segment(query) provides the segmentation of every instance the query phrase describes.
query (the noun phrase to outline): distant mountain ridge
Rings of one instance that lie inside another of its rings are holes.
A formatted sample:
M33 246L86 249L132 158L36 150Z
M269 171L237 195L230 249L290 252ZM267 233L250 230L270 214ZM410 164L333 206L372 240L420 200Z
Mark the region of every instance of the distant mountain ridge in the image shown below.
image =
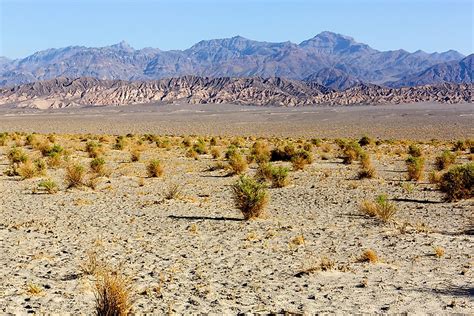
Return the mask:
M176 78L136 82L131 82L120 80L100 80L96 78L59 78L16 86L12 88L0 89L0 105L45 109L78 106L123 105L153 103L172 103L176 102L196 104L213 103L223 103L253 105L277 105L282 106L327 105L382 104L421 102L456 103L473 101L472 94L474 84L444 84L436 86L429 85L417 87L393 89L370 84L358 84L343 91L337 91L323 86L313 81L305 82L279 78L267 78L257 77L235 78L225 77L215 78L190 76Z
M414 86L428 84L439 84L448 82L465 83L473 83L473 68L474 54L472 54L459 61L453 61L437 64L426 69L418 73L408 75L403 77L397 81L388 83L388 85L396 87L409 86Z
M188 49L165 51L154 48L147 48L136 50L124 42L105 47L95 48L76 46L40 51L22 59L10 60L0 57L0 86L8 86L62 77L93 77L98 79L143 81L191 75L206 77L248 77L257 76L265 78L276 77L297 80L302 80L312 76L312 80L318 82L334 82L333 88L342 89L360 82L379 84L396 81L441 63L459 61L465 56L455 51L429 54L421 51L410 53L404 50L386 51L379 51L350 37L330 32L323 32L298 44L290 42L274 43L250 40L240 36L229 38L200 41ZM321 78L314 78L317 73L321 74Z

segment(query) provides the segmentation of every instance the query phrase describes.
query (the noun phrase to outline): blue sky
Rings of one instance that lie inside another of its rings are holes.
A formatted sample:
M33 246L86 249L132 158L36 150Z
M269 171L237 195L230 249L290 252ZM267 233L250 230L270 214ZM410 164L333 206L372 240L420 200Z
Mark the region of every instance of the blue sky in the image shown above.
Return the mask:
M0 55L12 58L24 57L36 51L53 47L63 47L71 45L104 46L125 40L135 48L156 47L165 50L187 48L200 40L229 37L240 35L251 39L276 42L287 41L298 43L326 30L348 35L379 50L404 49L411 51L421 49L429 52L455 49L465 54L473 53L473 0L351 0L328 0L324 1L296 0L165 0L161 1L143 0L0 0L0 16L1 22Z

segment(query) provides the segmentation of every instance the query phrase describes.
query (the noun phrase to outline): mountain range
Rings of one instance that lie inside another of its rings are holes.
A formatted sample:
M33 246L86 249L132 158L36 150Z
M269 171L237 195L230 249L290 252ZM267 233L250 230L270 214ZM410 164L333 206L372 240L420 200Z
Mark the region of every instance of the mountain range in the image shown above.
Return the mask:
M73 78L88 77L106 80L145 81L176 77L191 76L218 78L223 77L245 78L250 77L269 78L273 77L310 82L335 90L344 90L364 84L375 84L383 86L397 87L451 83L472 83L472 54L467 57L453 50L440 53L428 53L421 51L411 53L404 50L386 51L379 51L350 37L329 32L323 32L298 44L290 42L274 43L255 41L238 36L230 38L201 41L186 50L163 51L156 48L146 48L137 50L124 42L105 47L93 48L74 46L37 52L25 58L12 60L0 56L0 86L4 87L63 77Z
M472 102L473 84L455 84L427 85L415 87L393 88L383 87L371 84L360 84L342 91L338 91L328 88L313 81L306 82L280 78L271 78L253 77L239 78L221 77L217 78L189 76L175 78L147 81L100 80L96 78L60 78L21 85L11 88L0 89L0 104L41 109L81 106L122 105L152 103L172 103L176 102L196 104L211 103L225 103L249 105L277 105L284 106L317 105L391 104L418 102L457 103L464 102Z

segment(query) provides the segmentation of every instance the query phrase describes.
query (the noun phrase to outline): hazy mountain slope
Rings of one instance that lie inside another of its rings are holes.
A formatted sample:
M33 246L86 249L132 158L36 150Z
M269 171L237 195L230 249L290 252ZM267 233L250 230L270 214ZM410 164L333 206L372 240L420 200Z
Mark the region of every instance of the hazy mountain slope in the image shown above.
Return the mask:
M458 83L473 83L473 73L474 69L473 66L474 54L472 54L459 61L454 61L438 64L428 68L418 73L406 76L397 81L388 83L388 85L396 87L430 84L438 84L447 82Z
M362 81L336 68L323 68L317 72L305 78L304 81L309 82L315 82L332 89L337 90L344 90L353 87L357 85L362 84Z
M271 77L280 77L301 80L326 68L336 68L361 81L375 83L379 83L400 78L410 73L421 71L438 63L459 60L464 56L454 51L429 54L419 51L412 54L403 50L383 52L376 50L365 44L356 42L353 38L329 32L323 32L299 44L289 42L275 43L254 41L238 36L231 38L202 41L185 50L162 51L150 48L135 50L124 42L111 46L96 48L77 46L41 51L22 59L12 60L1 60L0 65L0 85L5 86L55 78L63 76L72 77L81 77L85 76L103 79L144 80L157 79L189 75L220 77L246 77L250 76Z
M271 78L265 79L260 77L234 78L225 77L213 78L190 76L176 78L137 82L129 82L117 80L101 80L94 78L80 78L76 79L60 78L47 81L32 83L5 89L0 89L0 104L8 104L15 107L54 108L82 105L120 105L159 102L171 103L176 101L195 104L210 103L225 103L259 105L273 105L294 106L320 104L331 105L405 103L426 101L446 103L472 102L472 93L473 85L466 85L446 84L438 86L426 86L411 88L392 89L370 84L360 84L343 91L336 91L329 89L314 82L309 83L279 78Z

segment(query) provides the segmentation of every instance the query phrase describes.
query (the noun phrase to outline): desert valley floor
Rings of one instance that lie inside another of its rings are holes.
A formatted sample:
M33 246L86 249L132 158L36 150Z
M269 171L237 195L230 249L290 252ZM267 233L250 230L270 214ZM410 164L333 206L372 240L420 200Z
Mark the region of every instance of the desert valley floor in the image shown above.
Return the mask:
M254 313L309 313L338 311L344 313L474 313L474 216L472 199L448 202L433 180L436 158L446 150L455 156L454 165L472 164L472 152L455 142L474 138L472 104L444 105L421 104L417 105L310 108L263 108L226 105L174 105L72 109L42 112L29 109L0 109L0 132L7 132L0 154L0 313L51 313L90 314L94 312L96 275L91 271L102 265L112 267L128 280L134 313L202 313L223 314ZM233 201L232 186L238 179L224 154L231 147L248 160L248 168L238 171L253 177L259 168L252 156L252 148L256 140L270 149L287 146L310 153L313 160L300 171L289 161L271 161L272 166L288 168L288 184L282 187L268 186L269 197L265 218L245 221ZM335 138L353 138L357 141L365 134L375 138L362 149L371 159L375 173L370 179L359 179L360 162L343 163L343 146L348 142ZM362 201L371 201L384 194L397 211L390 220L384 221L360 211ZM423 176L419 181L407 180L407 152L412 144L421 151L425 163ZM66 168L72 164L83 166L90 180L70 189L65 182ZM26 160L44 164L42 173L25 177ZM147 164L158 158L164 173L156 178L147 174ZM105 171L98 175L88 169L95 156L103 159ZM25 156L19 166L12 166L12 151L17 147ZM47 179L58 186L49 194L40 183ZM364 256L368 250L377 257ZM51 152L60 152L54 161ZM115 146L121 138L123 147Z

